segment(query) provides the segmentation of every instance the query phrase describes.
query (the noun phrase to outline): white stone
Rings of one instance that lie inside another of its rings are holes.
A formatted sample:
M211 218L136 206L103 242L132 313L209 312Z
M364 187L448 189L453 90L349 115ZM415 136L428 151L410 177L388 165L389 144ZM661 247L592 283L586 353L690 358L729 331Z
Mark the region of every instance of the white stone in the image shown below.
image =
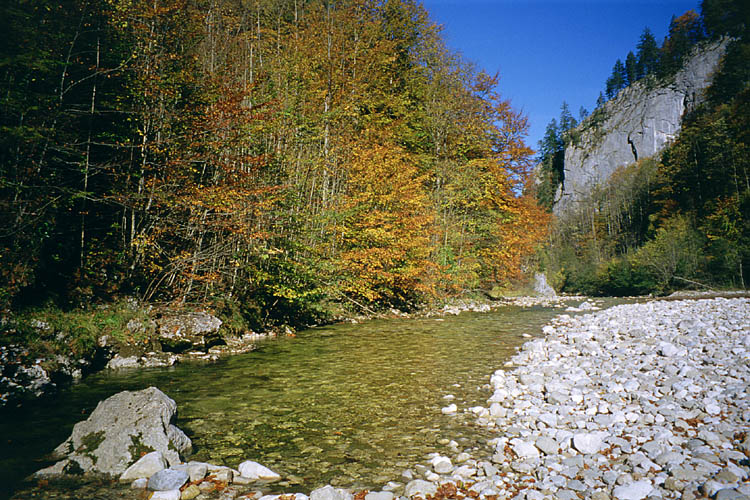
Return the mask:
M510 441L512 449L517 456L522 459L535 458L539 457L540 453L538 448L533 444L529 442L519 439L514 439Z
M433 483L426 481L417 479L412 481L411 481L405 486L404 495L408 498L418 495L425 499L427 495L434 495L437 491L437 485ZM310 500L316 500L315 498Z
M126 469L120 477L120 481L127 482L142 478L148 478L157 472L168 467L167 461L161 452L155 451L145 455Z
M456 413L458 409L456 404L451 404L446 407L443 407L441 410L442 413L447 415Z
M615 487L613 491L613 497L618 500L641 500L647 497L653 490L651 483L644 480L643 480Z
M661 342L659 345L659 353L663 356L668 357L672 357L677 355L682 351L672 344L667 342Z
M335 488L331 485L327 485L311 492L310 496L310 500L352 500L354 495L343 489Z
M432 458L431 463L435 472L442 474L447 473L453 470L453 466L451 461L448 457L440 456Z
M593 454L599 452L603 446L605 437L609 434L605 432L593 432L591 433L580 433L574 434L572 442L575 449L580 452L586 454Z
M395 495L391 492L385 491L380 492L370 492L365 495L365 500L393 500Z
M181 496L181 492L178 488L173 490L159 491L155 491L150 498L150 500L180 500Z
M240 464L238 468L241 476L252 479L271 480L277 480L282 479L280 475L260 464L256 462L248 460Z

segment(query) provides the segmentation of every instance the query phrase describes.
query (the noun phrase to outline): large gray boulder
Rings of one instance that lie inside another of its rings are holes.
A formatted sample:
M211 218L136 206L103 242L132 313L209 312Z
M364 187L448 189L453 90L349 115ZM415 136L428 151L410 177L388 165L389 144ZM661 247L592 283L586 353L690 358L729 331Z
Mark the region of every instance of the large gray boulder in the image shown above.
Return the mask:
M164 351L179 352L189 350L199 350L204 351L213 345L223 342L219 333L222 321L218 318L204 311L197 311L165 316L158 320L158 327L159 341Z
M176 403L157 388L151 387L140 391L123 391L99 403L88 419L76 424L70 437L55 449L53 453L60 461L52 466L37 472L37 476L90 472L119 476L144 454L157 451L172 465L180 464L180 456L189 453L193 447L190 439L179 429L171 423L177 408Z

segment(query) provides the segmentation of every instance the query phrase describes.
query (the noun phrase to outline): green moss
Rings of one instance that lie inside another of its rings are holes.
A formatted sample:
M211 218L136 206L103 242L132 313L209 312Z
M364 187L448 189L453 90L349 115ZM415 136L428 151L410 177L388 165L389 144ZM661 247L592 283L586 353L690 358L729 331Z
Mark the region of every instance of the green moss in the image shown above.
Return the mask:
M0 344L22 344L28 349L27 358L52 358L59 354L86 358L94 356L97 346L97 339L101 336L106 335L119 344L145 345L155 335L154 326L147 311L126 300L102 306L66 311L53 306L41 308L31 308L18 312L0 327ZM129 323L138 326L131 331L128 327Z
M105 435L104 431L97 432L88 434L81 439L81 446L76 451L81 454L85 455L92 459L95 464L97 460L95 452L104 440L105 439Z
M81 475L85 472L82 468L79 463L74 460L69 460L67 464L63 468L63 473L73 475Z
M138 433L138 435L131 436L131 444L128 449L130 454L133 459L137 459L146 454L155 451L153 447L146 445L141 441L142 435Z

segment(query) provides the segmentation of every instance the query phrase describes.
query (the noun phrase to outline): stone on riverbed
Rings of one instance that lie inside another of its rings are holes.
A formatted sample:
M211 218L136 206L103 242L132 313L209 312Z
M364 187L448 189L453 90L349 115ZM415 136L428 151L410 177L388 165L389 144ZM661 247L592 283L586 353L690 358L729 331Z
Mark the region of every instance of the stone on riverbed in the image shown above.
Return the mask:
M597 453L602 449L607 432L595 432L593 433L578 433L573 436L573 445L575 449L584 454L592 454Z
M440 456L435 456L431 461L432 466L436 473L443 474L449 473L453 470L453 466L451 461L448 457Z
M123 391L99 403L88 419L76 424L70 437L54 450L54 455L63 460L52 466L35 473L40 476L70 473L91 472L119 476L144 452L159 451L171 465L180 463L180 455L190 452L192 448L191 440L179 429L170 423L176 412L176 403L157 388L151 387L140 391Z
M164 469L150 476L147 488L152 491L166 491L178 489L184 485L189 479L187 472L170 469Z
M156 491L151 495L150 500L181 500L181 492L178 488L173 490Z
M456 413L458 409L456 404L451 404L446 407L443 407L441 410L442 413L447 415Z
M395 495L391 492L385 491L380 492L370 492L365 495L365 500L393 500Z
M327 485L311 492L310 496L310 500L352 500L354 495L343 489L335 488L331 485Z
M167 468L168 464L162 453L158 451L154 451L143 456L126 470L120 477L120 481L127 482L142 478L148 478L155 474L155 473Z
M264 466L253 461L248 460L239 465L238 469L242 477L257 480L264 480L271 481L280 480L281 476Z
M638 481L636 482L616 487L613 492L613 497L618 500L641 500L646 498L653 490L652 484L647 481Z
M437 491L437 485L434 483L422 480L417 479L409 482L406 486L404 491L404 495L408 498L415 496L419 496L425 498L429 495L434 495Z

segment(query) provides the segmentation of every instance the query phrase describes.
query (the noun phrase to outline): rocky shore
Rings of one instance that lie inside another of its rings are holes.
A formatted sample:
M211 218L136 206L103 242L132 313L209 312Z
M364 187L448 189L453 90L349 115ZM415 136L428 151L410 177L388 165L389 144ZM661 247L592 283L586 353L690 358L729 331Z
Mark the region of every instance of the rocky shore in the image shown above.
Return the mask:
M181 461L180 455L190 450L180 431L169 424L175 410L166 395L158 394L169 411L158 412L166 438L154 438L164 450L151 446L139 461L135 453L119 461L116 477L148 492L149 498L299 500L391 500L464 498L529 500L554 499L632 500L678 498L750 499L750 298L718 298L707 300L658 301L624 305L575 317L563 314L544 328L544 337L527 342L502 371L494 372L486 389L493 391L485 407L457 408L454 404L442 409L448 418L460 411L476 416L476 424L493 429L497 435L488 442L495 454L483 455L475 449L462 450L454 440L447 445L453 453L432 455L375 491L351 491L326 485L309 493L266 494L276 489L268 484L279 476L251 461L244 462L236 469L218 465ZM82 429L57 450L70 452L68 458L40 473L44 477L70 466L71 459L82 465L112 462L100 459L92 460L92 441L99 447L105 433L91 428ZM596 304L582 308L595 311Z
M453 457L433 456L428 464L417 470L425 479L413 479L406 487L407 496L418 483L424 493L434 494L442 483L472 484L468 490L481 498L554 499L639 500L649 498L686 498L749 499L750 491L750 301L746 298L676 301L625 305L574 318L564 314L543 329L546 337L528 342L510 363L514 368L495 372L491 379L492 394L487 406L467 409L477 415L479 424L497 429L498 437L491 442L496 452L489 460L479 460L463 452ZM408 470L406 478L415 476Z

